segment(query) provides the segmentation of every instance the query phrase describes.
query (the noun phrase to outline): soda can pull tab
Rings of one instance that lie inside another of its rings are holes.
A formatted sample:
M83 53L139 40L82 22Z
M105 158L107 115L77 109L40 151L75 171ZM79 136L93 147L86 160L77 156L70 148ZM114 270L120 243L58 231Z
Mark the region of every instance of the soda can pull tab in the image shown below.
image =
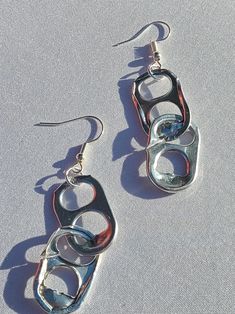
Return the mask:
M177 144L173 141L166 141L162 136L162 125L166 122L169 124L176 125L182 120L181 116L177 115L170 114L164 115L153 121L150 131L148 145L146 149L147 153L147 172L150 179L158 188L167 192L173 193L179 190L185 189L187 187L195 180L197 173L198 158L199 152L199 147L200 137L198 129L193 123L190 123L188 130L193 134L193 138L192 142L187 145ZM162 173L157 170L158 166L158 162L161 155L168 151L178 152L181 153L185 160L186 164L186 174L183 176L177 175L173 173ZM170 125L168 129L171 129Z
M77 236L81 237L87 241L91 241L93 237L91 233L82 229L76 228L72 226L61 228L54 232L49 240L45 250L43 251L41 258L35 277L33 286L35 298L45 312L57 314L66 314L75 311L80 305L91 283L96 267L98 260L98 256L96 256L88 263L84 263L78 264L70 262L61 257L57 245L58 239L63 236ZM73 296L48 288L45 283L46 279L51 272L58 267L65 267L71 269L76 275L78 283L78 288L75 296Z
M70 245L80 254L90 256L96 255L101 253L107 249L111 243L115 235L116 229L116 222L109 205L103 189L100 183L94 178L90 175L82 175L74 178L73 186L78 186L84 183L91 185L94 191L94 197L90 203L86 205L75 210L71 211L65 208L62 201L63 195L68 189L71 189L71 185L67 182L65 182L54 192L53 201L53 205L55 213L59 222L61 226L76 225L76 221L86 212L95 212L101 214L105 219L107 224L107 228L103 231L98 234L94 237L93 241L88 241L84 244L77 243L76 238L72 237L69 241Z

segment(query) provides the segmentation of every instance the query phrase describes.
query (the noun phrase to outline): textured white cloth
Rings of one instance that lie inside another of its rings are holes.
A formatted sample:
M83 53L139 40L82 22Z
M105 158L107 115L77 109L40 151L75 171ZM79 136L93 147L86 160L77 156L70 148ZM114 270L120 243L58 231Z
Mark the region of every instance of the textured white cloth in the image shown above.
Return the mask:
M0 312L5 314L16 313L24 314L43 313L32 298L32 279L41 252L49 236L58 227L51 205L51 196L56 184L63 182L62 171L73 163L77 149L89 132L89 123L81 121L58 128L39 128L32 126L41 120L52 121L64 120L87 114L97 115L105 123L105 134L86 150L85 173L92 174L102 185L118 223L118 233L116 240L103 256L91 289L79 311L84 314L107 314L218 313L234 313L235 296L234 247L234 230L235 216L232 198L234 190L234 148L232 135L234 131L234 23L235 13L233 1L168 1L149 0L87 1L44 0L40 1L2 1L0 25L1 31L1 113L0 117L1 135L0 149L1 167L1 266L0 275L1 297ZM167 195L157 190L146 177L144 147L147 142L131 100L131 82L143 71L148 62L146 46L151 38L157 37L155 27L134 42L115 48L111 45L128 38L146 24L155 20L163 20L169 23L172 29L171 38L159 44L163 66L172 71L179 77L195 123L199 126L202 140L198 179L191 188L173 195ZM56 177L58 170L60 178Z

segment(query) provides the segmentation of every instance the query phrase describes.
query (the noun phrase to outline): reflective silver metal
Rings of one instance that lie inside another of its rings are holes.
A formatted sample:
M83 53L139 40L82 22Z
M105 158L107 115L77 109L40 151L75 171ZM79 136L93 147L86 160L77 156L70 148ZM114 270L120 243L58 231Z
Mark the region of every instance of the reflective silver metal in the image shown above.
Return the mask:
M152 23L148 24L143 27L134 35L129 39L112 46L117 46L132 41L138 37L153 24L157 26L160 34L161 27L165 26L169 29L167 35L162 37L160 36L155 40L151 40L150 44L151 48L153 62L148 67L148 71L137 78L134 82L132 92L132 98L137 111L142 126L149 139L149 144L147 148L147 173L152 182L161 189L168 192L175 192L188 186L195 180L197 167L199 146L199 135L198 128L194 125L190 123L190 112L179 81L175 74L168 70L161 68L160 55L157 42L166 39L170 34L170 26L166 23L162 21L157 21ZM184 156L186 163L186 176L176 176L175 174L163 173L158 172L156 168L159 157L166 151L178 151ZM167 77L171 82L172 87L170 91L159 97L148 100L141 97L140 88L143 83L151 77L157 81L162 77ZM180 109L181 115L163 115L156 119L152 119L151 112L154 106L161 102L172 102ZM172 141L176 140L181 135L185 133L189 128L194 134L194 141L188 145L175 144ZM154 132L157 127L157 133Z
M73 226L69 226L60 228L52 234L45 249L41 254L41 258L35 277L33 286L35 298L46 313L63 314L70 313L76 310L80 305L91 283L98 261L98 256L94 256L94 259L88 264L80 264L72 263L60 256L60 253L57 247L58 239L63 236L78 236L88 241L92 241L93 235L89 232ZM49 288L45 284L45 280L52 271L59 267L65 267L71 269L77 277L78 287L75 297Z
M198 129L194 124L190 123L190 112L181 87L179 80L174 73L165 69L161 69L160 56L156 41L150 42L154 61L148 68L148 71L136 79L133 86L133 92L132 97L140 119L143 129L148 135L147 160L147 173L152 183L162 190L172 193L187 187L193 182L197 174L197 170L199 147L199 134ZM159 157L167 151L175 151L181 153L185 160L186 164L186 173L184 176L176 175L173 173L162 173L157 170ZM150 78L157 80L163 77L167 77L171 82L172 88L165 94L159 97L148 100L141 97L140 88L145 81ZM180 110L182 115L168 115L166 114L152 120L150 114L153 107L160 102L173 102ZM187 145L177 144L173 141L190 129L194 136L193 141Z
M154 21L143 26L138 32L128 39L120 42L113 45L111 46L116 47L125 43L131 42L132 41L136 39L146 31L153 25L157 27L159 31L159 35L157 41L161 41L166 40L169 36L171 32L171 30L170 25L163 21L158 20L160 21ZM164 36L160 35L164 26L165 27L167 28L167 32L166 35L164 30Z
M94 116L86 116L60 122L42 122L36 125L43 126L57 126L69 122L82 119L94 119L100 122L101 126L101 131L97 137L92 139L88 138L86 142L82 145L80 152L76 155L76 163L65 172L66 181L54 192L53 205L55 213L62 227L55 232L50 238L45 250L43 251L34 282L34 294L36 299L44 310L49 313L63 314L72 312L78 308L82 301L91 283L97 264L99 254L103 252L110 244L114 237L116 228L116 223L103 190L99 182L89 175L82 175L83 165L83 156L86 145L98 139L103 132L103 124L101 120ZM78 281L78 289L75 296L68 295L46 287L45 281L49 274L57 267L66 267L74 271ZM63 207L62 201L64 192L68 189L77 187L82 183L87 183L93 186L94 193L94 197L91 203L74 211L70 211ZM81 227L75 226L79 217L86 212L95 212L99 213L106 219L107 225L107 229L96 235L93 234ZM57 241L61 236L66 236L73 249L81 256L90 257L88 262L81 262L78 264L72 262L61 256L57 246Z
M189 186L194 180L196 176L197 172L198 159L199 151L199 142L200 140L198 128L192 123L190 125L188 130L192 133L193 139L190 144L184 145L174 143L177 141L169 141L165 139L167 137L162 138L162 125L167 123L171 130L171 124L174 125L181 122L181 115L170 115L162 115L152 123L149 134L148 145L146 149L147 155L147 172L149 177L153 183L159 188L165 191L173 193L179 190L181 190ZM186 175L182 176L176 175L173 173L162 173L157 170L159 157L167 151L173 151L181 153L185 160L186 164Z
M171 125L171 129L166 132L165 126L163 128L161 137L167 140L172 140L184 133L188 127L190 122L190 112L182 91L181 85L178 79L175 74L168 70L164 69L156 68L152 68L150 71L143 74L134 81L132 95L133 101L138 113L140 120L142 126L146 134L148 135L151 123L150 118L150 112L153 107L157 104L161 102L168 101L173 103L180 109L182 116L181 120ZM152 77L157 80L158 78L164 76L170 79L172 86L171 90L167 93L157 98L154 98L150 100L146 100L141 97L140 90L141 84L149 78Z
M197 174L197 170L199 147L199 135L198 128L190 122L190 111L187 104L178 78L171 71L157 67L154 64L149 67L149 71L145 73L136 79L133 86L133 92L132 96L135 107L136 107L141 124L144 130L148 135L147 160L147 173L153 184L165 191L172 193L187 187L193 182ZM186 162L186 175L182 176L166 173L160 173L157 169L157 164L160 157L165 151L176 151L182 154ZM140 88L142 83L151 77L157 80L157 78L164 76L168 78L171 82L172 87L169 92L159 97L150 100L146 100L141 97ZM151 116L151 110L158 103L167 101L174 103L180 110L182 115L170 115L166 114L154 119ZM194 141L188 145L175 144L173 141L180 137L189 128L194 134Z
M71 189L71 185L67 182L65 182L54 192L53 203L54 210L61 226L74 225L76 224L76 222L81 215L87 212L96 212L101 214L105 219L107 223L107 229L94 237L92 241L88 241L84 244L80 244L76 243L75 238L71 238L70 242L72 246L79 254L86 255L96 255L101 253L107 249L114 237L116 228L116 222L108 203L108 202L102 187L99 182L90 175L84 175L75 177L73 182L73 186L78 186L82 183L88 183L93 187L94 191L94 197L92 201L87 205L76 210L70 211L63 207L62 202L63 194L67 189Z
M76 156L76 158L77 162L65 172L65 175L66 179L70 185L75 185L73 184L74 178L79 175L77 174L82 174L83 166L83 157L86 146L88 144L98 140L103 133L104 129L104 126L102 120L95 116L91 115L87 115L85 116L79 117L59 122L42 122L35 124L35 126L54 127L59 126L79 120L84 119L88 119L86 120L92 119L98 121L101 127L101 130L97 137L90 139L89 137L87 140L81 147L80 151Z

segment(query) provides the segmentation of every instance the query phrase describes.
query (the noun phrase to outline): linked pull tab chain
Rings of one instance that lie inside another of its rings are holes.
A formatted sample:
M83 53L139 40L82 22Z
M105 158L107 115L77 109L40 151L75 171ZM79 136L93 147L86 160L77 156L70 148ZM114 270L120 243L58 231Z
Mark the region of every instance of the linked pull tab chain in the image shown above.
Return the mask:
M152 25L157 26L159 33L157 40L151 40L150 43L153 61L147 68L147 72L143 74L134 81L132 92L132 98L140 119L142 127L148 136L148 141L146 150L147 156L146 168L148 176L153 184L159 188L167 192L172 193L187 187L193 182L197 174L198 159L199 151L200 135L198 129L194 123L191 123L191 118L190 111L183 93L180 82L176 75L167 69L163 69L160 61L161 58L157 42L167 39L169 37L171 30L169 25L162 21L157 21L146 25L132 37L113 46L115 46L132 41L138 37ZM175 175L174 173L163 173L158 170L158 161L161 155L167 151L176 151L183 155L185 160L186 174L182 176ZM142 84L148 85L149 79L153 79L153 83L158 82L163 78L170 80L171 84L171 89L166 93L159 97L148 100L144 99L139 92ZM170 102L174 104L179 108L181 115L175 115L165 114L158 117L154 117L151 111L159 102ZM190 130L193 135L193 141L187 145L183 145L179 143L175 143L183 134ZM168 27L168 33L165 32L164 26Z
M103 132L103 124L101 120L94 116L85 116L61 122L42 122L36 125L43 126L56 126L81 119L92 119L98 121L101 126L101 130L98 136L92 139L88 138L86 142L82 145L81 149L76 156L76 163L65 172L66 181L57 188L53 195L53 209L61 227L53 233L41 255L40 262L34 280L34 294L36 299L46 313L63 314L68 314L78 309L84 298L92 282L100 254L108 248L114 238L116 229L116 222L103 190L99 182L90 175L82 175L84 154L86 145L95 141L100 137ZM46 279L53 270L60 267L65 267L70 269L75 273L78 284L78 288L75 295L66 294L46 287ZM84 183L89 184L94 189L94 198L89 204L74 211L70 211L63 206L63 195L67 190L75 187L79 188ZM98 213L107 221L107 228L98 234L94 234L82 227L77 226L78 219L87 212L93 212ZM58 239L65 236L69 245L78 255L79 259L78 264L67 259L66 254L61 254L60 250L58 247Z

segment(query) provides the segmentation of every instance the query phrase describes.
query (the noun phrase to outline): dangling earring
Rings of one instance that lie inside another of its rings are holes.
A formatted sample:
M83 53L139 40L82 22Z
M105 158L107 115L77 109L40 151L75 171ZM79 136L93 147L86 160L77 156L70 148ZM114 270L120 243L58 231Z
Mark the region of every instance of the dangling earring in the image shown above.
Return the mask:
M186 102L179 80L174 73L161 67L160 58L157 41L165 40L170 35L170 26L166 23L161 21L157 21L146 25L133 36L129 39L112 46L115 46L132 41L136 38L152 25L158 26L160 31L160 25L164 30L164 26L168 28L168 34L164 37L150 43L152 53L153 63L148 66L148 71L137 78L134 82L132 94L132 98L138 114L143 129L148 136L148 141L146 150L147 156L147 174L153 184L164 191L173 193L187 187L196 179L199 150L200 137L198 129L195 124L191 122L190 111ZM182 176L171 173L162 173L157 170L160 156L167 152L177 152L181 153L185 160L186 164L186 174ZM141 95L140 90L142 84L151 78L156 82L163 78L169 79L172 87L170 91L158 97L148 100L144 99ZM170 102L174 104L179 108L181 115L171 114L165 114L158 117L154 117L151 111L154 106L161 102ZM190 132L194 139L187 145L180 144L180 136L187 132Z
M54 210L60 224L60 228L53 233L49 240L45 249L42 253L40 262L35 276L33 288L35 297L43 310L49 313L69 313L75 311L80 305L91 283L97 264L99 258L99 254L107 249L114 237L116 228L116 223L103 190L99 182L90 175L82 175L83 165L83 156L87 144L97 140L103 132L103 124L101 120L94 116L85 116L66 121L54 123L39 123L38 126L56 126L81 119L92 119L98 121L101 125L101 133L94 139L88 140L82 145L81 150L76 157L78 162L66 171L65 175L66 181L54 192L53 203ZM49 288L44 284L47 277L52 271L59 267L66 267L74 271L77 277L78 283L78 288L75 296L68 295ZM61 202L64 192L72 187L77 187L84 182L90 184L94 190L94 197L91 203L74 211L70 211L63 207ZM81 227L76 226L76 222L81 215L87 212L94 212L99 213L105 218L108 226L106 230L97 235L95 235ZM66 236L71 247L81 256L85 257L90 256L89 261L75 263L67 260L64 256L62 257L57 246L58 239L64 236ZM78 238L82 240L78 242Z

